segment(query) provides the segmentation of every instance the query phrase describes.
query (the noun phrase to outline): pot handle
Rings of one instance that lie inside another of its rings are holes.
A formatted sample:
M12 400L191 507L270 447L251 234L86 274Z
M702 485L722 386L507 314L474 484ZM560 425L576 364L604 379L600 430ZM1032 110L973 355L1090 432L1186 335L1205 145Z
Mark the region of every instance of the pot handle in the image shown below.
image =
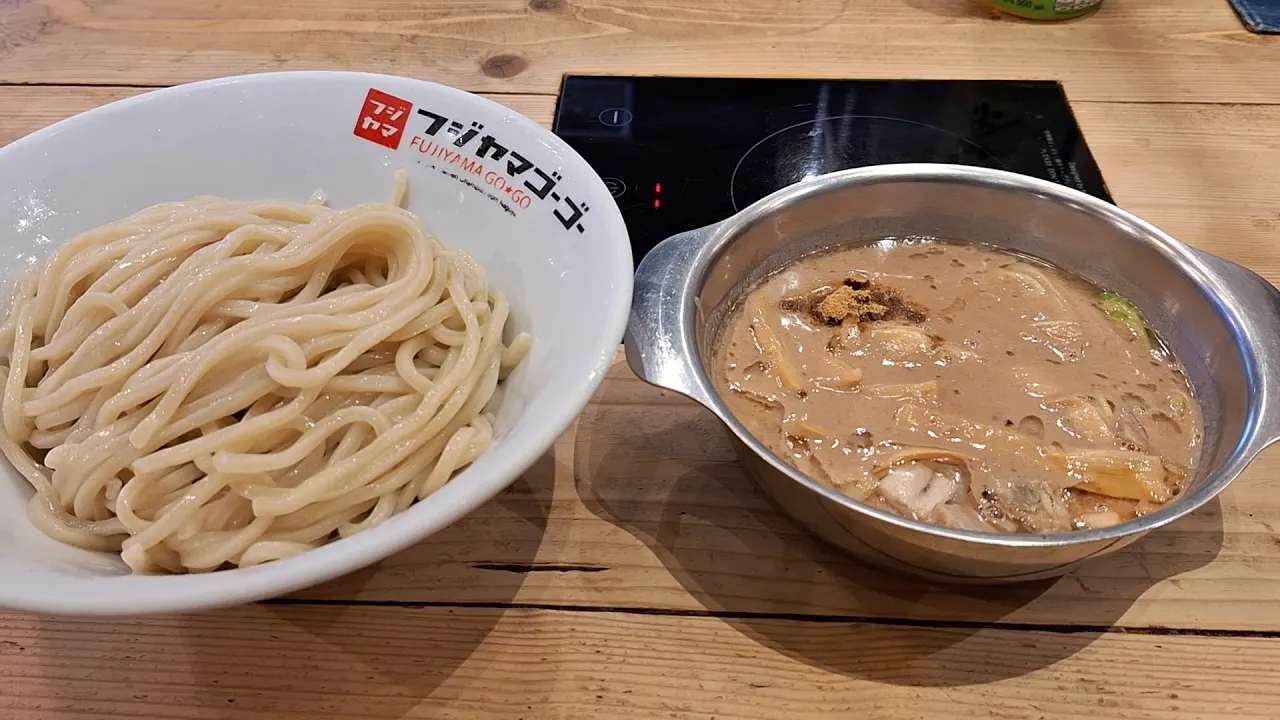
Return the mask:
M643 380L653 385L680 393L704 405L708 404L711 396L696 367L698 353L695 343L696 301L691 273L699 255L718 228L717 224L675 235L663 240L644 257L635 274L632 306L624 341L626 359L633 372Z
M1246 316L1243 329L1246 341L1253 351L1259 370L1260 383L1256 391L1259 409L1257 417L1258 427L1248 448L1249 457L1255 455L1270 445L1280 440L1280 291L1262 276L1245 267L1201 251L1196 251L1214 272L1221 284L1220 293L1234 299L1236 307L1244 309Z

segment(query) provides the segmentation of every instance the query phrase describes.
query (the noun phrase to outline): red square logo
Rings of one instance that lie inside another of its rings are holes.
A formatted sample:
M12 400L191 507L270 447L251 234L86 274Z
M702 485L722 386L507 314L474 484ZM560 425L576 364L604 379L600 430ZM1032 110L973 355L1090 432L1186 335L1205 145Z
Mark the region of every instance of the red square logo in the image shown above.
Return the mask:
M405 130L412 107L412 103L372 88L368 92L354 129L354 135L394 150L398 148Z

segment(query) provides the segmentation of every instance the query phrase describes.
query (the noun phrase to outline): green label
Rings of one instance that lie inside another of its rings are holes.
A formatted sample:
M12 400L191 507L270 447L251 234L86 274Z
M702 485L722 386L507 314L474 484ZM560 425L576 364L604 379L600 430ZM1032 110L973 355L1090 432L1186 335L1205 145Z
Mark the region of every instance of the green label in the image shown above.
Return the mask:
M1054 20L1067 19L1080 16L1092 11L1101 4L1102 0L988 0L994 5L1010 13L1033 19Z

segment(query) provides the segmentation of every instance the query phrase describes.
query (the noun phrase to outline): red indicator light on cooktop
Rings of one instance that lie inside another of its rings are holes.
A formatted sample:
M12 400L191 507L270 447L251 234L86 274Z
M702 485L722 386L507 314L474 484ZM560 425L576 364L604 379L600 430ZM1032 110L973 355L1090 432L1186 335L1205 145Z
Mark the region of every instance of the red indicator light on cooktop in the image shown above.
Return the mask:
M659 208L660 206L660 199L655 198L653 202L653 207L655 208Z
M655 186L655 194L660 194L661 190L661 183L656 183Z

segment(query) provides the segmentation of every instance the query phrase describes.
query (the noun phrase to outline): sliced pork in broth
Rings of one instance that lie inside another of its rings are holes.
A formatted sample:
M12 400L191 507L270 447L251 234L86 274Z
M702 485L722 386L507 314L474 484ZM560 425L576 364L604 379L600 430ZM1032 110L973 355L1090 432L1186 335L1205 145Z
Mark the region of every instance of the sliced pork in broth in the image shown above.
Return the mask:
M978 532L1056 533L1107 527L1152 511L1186 490L1199 452L1201 416L1182 371L1138 310L1125 299L1042 263L984 246L915 239L852 245L802 259L754 287L727 323L717 347L716 385L732 411L760 441L800 470L862 502L913 519Z

